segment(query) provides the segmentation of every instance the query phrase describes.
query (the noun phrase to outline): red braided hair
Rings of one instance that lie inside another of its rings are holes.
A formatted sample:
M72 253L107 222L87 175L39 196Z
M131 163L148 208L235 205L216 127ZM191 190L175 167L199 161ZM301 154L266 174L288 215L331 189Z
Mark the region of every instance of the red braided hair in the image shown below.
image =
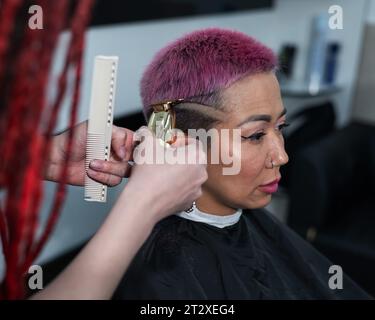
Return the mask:
M73 16L70 22L71 36L63 69L59 77L56 97L52 105L48 106L46 96L53 54L56 47L59 34L68 23L68 17L70 0L53 1L45 0L33 1L42 8L44 13L44 28L32 30L25 24L20 44L12 57L9 53L16 16L23 4L21 0L3 0L0 9L0 94L7 94L5 117L0 122L0 133L2 138L0 142L0 185L4 191L4 201L0 203L0 232L6 267L5 277L0 289L0 298L13 299L23 298L25 294L24 281L25 274L32 263L40 253L55 225L64 199L67 170L66 164L62 171L49 218L41 236L37 239L36 234L39 224L39 211L43 194L43 171L50 148L52 134L67 87L67 77L70 70L74 71L74 88L70 114L70 127L74 126L76 121L82 65L82 57L84 45L84 33L90 17L93 0L84 0L76 1ZM12 64L11 82L6 83L5 71ZM72 144L72 134L71 130L68 141L67 154L69 155ZM47 115L47 129L43 124ZM70 159L68 155L65 164Z

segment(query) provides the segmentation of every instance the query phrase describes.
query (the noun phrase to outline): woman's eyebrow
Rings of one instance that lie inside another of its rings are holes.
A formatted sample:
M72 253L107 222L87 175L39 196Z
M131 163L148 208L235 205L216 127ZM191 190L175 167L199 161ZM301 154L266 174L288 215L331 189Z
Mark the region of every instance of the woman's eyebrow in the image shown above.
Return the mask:
M248 122L259 121L271 122L272 118L270 115L252 115L250 116L238 124L237 127L239 127ZM280 118L287 113L287 111L284 107L282 111L277 118L278 119Z

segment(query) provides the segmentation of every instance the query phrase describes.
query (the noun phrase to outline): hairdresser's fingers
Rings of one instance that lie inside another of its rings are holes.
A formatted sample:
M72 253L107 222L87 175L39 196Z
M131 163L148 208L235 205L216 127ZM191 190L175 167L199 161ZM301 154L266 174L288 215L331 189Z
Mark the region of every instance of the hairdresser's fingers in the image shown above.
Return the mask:
M145 138L150 138L154 136L151 130L146 126L142 126L134 133L133 140L137 142L141 142L144 141Z
M89 168L87 171L88 176L92 179L96 181L111 187L115 186L121 183L122 179L122 178L118 176L105 173L96 171Z
M186 145L189 138L181 131L175 131L177 132L173 132L174 136L174 142L170 145L175 148L182 147Z
M132 160L137 163L142 157L142 151L146 149L154 148L156 146L155 142L156 140L153 134L149 128L145 126L141 126L137 131L135 131L133 138L134 145L133 156Z
M108 174L117 176L122 178L127 176L127 172L128 172L130 166L127 161L120 162L116 161L108 161L100 160L94 159L96 160L91 161L89 165L90 168L96 171Z
M133 134L134 134L131 130L124 128L113 126L112 131L112 135L111 144L112 150L119 159L124 160L129 160L131 157L133 149Z

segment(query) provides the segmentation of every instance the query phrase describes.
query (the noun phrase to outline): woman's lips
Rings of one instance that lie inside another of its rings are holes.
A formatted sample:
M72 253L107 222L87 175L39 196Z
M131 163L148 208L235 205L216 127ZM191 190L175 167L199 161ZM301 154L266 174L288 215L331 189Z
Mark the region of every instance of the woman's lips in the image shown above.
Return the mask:
M264 185L260 185L258 188L263 192L270 194L275 193L278 189L278 184L281 178L279 178L269 183Z

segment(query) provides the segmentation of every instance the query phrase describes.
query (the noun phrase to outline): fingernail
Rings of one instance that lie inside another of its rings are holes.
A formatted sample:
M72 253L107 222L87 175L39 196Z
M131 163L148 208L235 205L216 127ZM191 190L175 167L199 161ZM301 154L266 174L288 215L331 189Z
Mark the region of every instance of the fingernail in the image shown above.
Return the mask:
M95 176L97 172L98 171L95 171L89 168L87 171L87 174L90 176Z
M90 163L90 167L94 169L100 169L102 168L102 164L100 162L96 160L92 160Z
M125 149L125 147L120 147L119 153L119 157L123 160L125 157L125 152L126 154Z

